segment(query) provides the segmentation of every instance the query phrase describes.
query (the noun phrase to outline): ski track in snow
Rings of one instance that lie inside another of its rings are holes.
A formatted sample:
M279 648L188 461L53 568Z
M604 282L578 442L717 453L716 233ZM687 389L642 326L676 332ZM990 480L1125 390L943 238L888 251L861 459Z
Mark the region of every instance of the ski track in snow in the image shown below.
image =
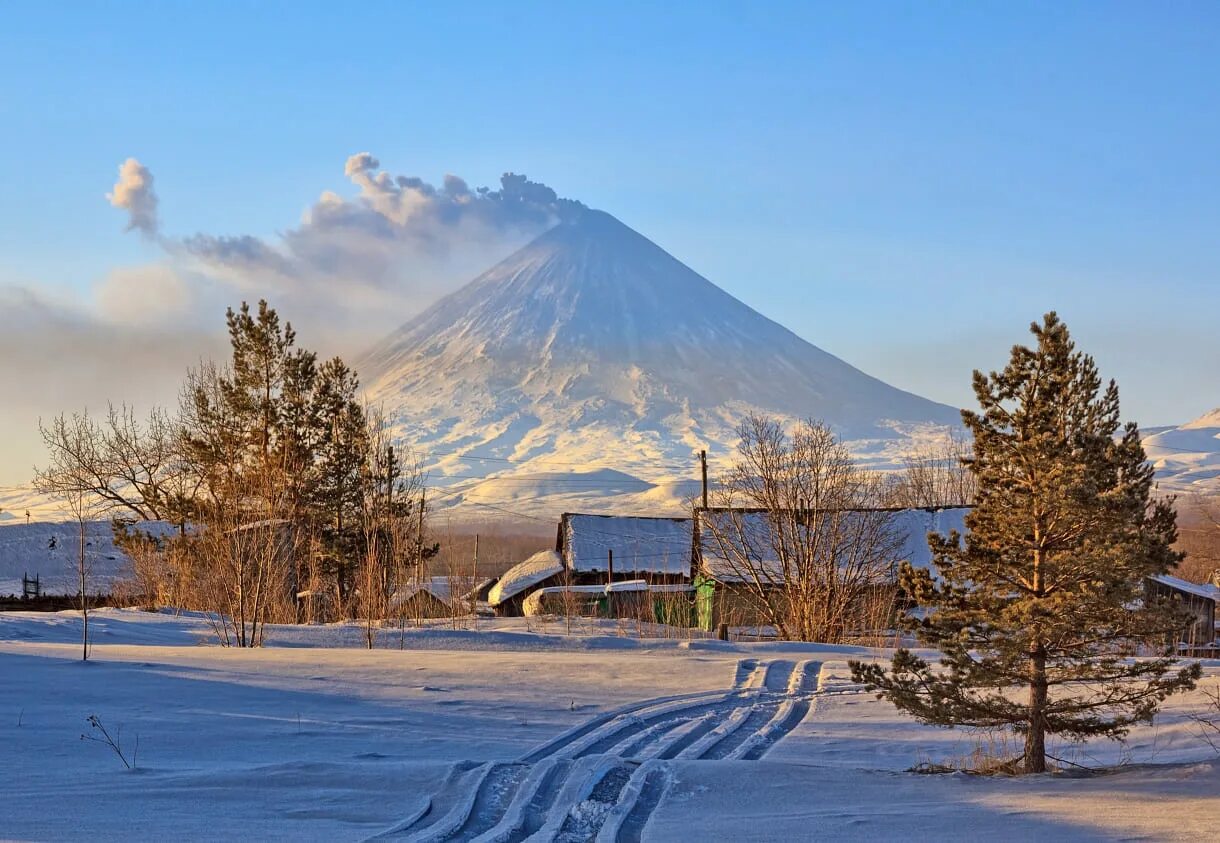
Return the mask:
M669 761L728 760L757 761L815 711L820 688L820 661L744 659L739 661L731 689L678 695L636 702L592 718L512 762L459 763L422 812L406 819L375 839L403 839L416 843L454 841L497 843L593 841L613 843L640 841L649 820L674 780Z

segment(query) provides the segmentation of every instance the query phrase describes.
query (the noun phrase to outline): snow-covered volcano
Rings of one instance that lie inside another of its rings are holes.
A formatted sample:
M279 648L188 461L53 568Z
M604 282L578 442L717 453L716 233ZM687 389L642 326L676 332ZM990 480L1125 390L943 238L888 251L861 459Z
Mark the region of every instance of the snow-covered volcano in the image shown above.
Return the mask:
M361 361L360 370L371 400L386 407L403 433L427 455L434 476L485 474L496 465L516 473L546 472L553 487L555 470L573 466L612 468L653 483L692 477L692 452L706 447L712 455L729 453L735 443L734 428L749 409L788 418L816 417L833 425L862 452L891 452L909 437L959 423L959 412L883 383L818 348L740 302L607 213L587 210L555 227L386 337ZM455 450L512 462L455 460Z

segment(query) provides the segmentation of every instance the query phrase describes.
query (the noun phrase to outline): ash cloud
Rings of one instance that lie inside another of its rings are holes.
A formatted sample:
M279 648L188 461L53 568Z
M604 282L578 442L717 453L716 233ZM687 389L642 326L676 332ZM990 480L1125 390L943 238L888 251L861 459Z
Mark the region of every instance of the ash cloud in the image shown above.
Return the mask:
M343 193L324 190L296 221L270 238L243 233L172 236L162 227L153 172L135 157L125 160L106 199L126 217L126 227L162 250L162 258L146 265L102 268L89 299L76 290L36 289L0 282L0 392L10 399L0 435L13 446L0 450L0 482L25 482L30 462L38 462L37 420L61 411L103 407L108 400L173 404L185 368L203 359L225 356L224 307L265 297L298 329L302 345L325 355L357 356L382 334L410 318L437 298L584 206L525 176L507 172L494 188L477 188L453 174L434 184L415 176L391 174L370 152L350 156L343 170L349 185Z
M133 158L121 165L119 181L108 196L112 205L128 213L129 227L156 241L165 250L168 262L191 276L207 278L215 290L230 290L232 299L266 297L302 328L314 328L342 352L362 351L374 337L369 334L401 324L441 295L473 277L553 225L582 211L582 203L560 197L552 188L518 173L504 173L496 187L473 187L462 177L449 174L437 185L417 176L393 174L369 151L349 156L342 170L350 186L346 194L324 189L296 223L271 237L203 232L177 237L166 235L158 223L152 173Z
M153 176L149 169L134 158L129 158L119 166L119 178L106 197L112 206L127 213L128 219L126 230L131 231L135 230L150 238L156 238L159 232L159 225L157 213L158 200L153 185Z
M328 287L332 286L412 289L422 280L412 275L426 274L433 278L471 269L467 265L474 256L484 269L490 252L495 258L583 208L580 203L559 197L552 188L519 174L504 173L497 188L472 188L458 175L446 175L439 187L417 176L395 175L383 169L377 158L367 151L348 157L343 172L358 193L348 198L328 189L304 212L301 222L270 240L248 235L217 235L200 233L167 243L167 248L219 271L234 280Z

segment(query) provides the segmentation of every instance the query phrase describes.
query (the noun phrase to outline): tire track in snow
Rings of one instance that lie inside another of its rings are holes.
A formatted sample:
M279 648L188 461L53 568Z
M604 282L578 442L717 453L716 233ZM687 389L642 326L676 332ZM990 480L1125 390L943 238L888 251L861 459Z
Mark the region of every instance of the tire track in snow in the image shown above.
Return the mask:
M778 704L763 704L753 706L744 720L738 728L727 734L719 741L708 747L699 758L703 760L723 760L732 757L735 752L769 723L778 708Z
M534 768L534 772L518 792L513 804L497 824L479 839L484 843L495 841L522 840L537 832L544 824L548 814L573 764L565 758L541 763Z
M596 839L636 768L625 764L619 764L607 770L590 791L587 797L569 809L554 839L558 843L582 843Z
M743 760L759 760L781 739L796 728L809 713L812 704L810 700L800 699L780 706L771 722L745 746L739 757Z
M593 733L619 721L635 715L639 712L664 706L672 706L678 711L684 701L692 701L692 705L710 698L724 696L724 691L705 691L647 700L631 704L598 716L564 733L520 758L523 763L532 763L552 756L561 754L570 747L588 739Z
M759 663L757 659L749 659L739 660L736 670L733 688L740 689L747 687L758 669Z
M821 663L809 661L742 659L737 665L731 690L699 692L640 701L591 718L515 761L455 769L424 812L382 836L406 834L414 841L477 841L483 843L566 840L637 841L673 780L667 762L672 760L727 759L758 760L814 711Z
M576 757L606 753L624 744L633 737L652 730L665 731L686 724L696 717L718 711L730 709L741 703L742 692L731 692L711 700L685 704L675 707L662 706L654 713L633 716L612 722L592 741L579 748L575 753Z
M766 690L775 692L787 690L791 684L791 679L795 666L794 661L778 660L767 664L763 680L763 685Z
M669 769L663 765L651 766L645 765L639 768L628 783L618 805L612 810L597 837L597 843L639 843L647 823L669 789L672 779Z
M429 835L442 834L468 801L472 805L483 779L490 772L491 764L476 765L465 761L454 766L447 775L440 789L430 797L425 808L389 830L373 836L370 840L391 839L407 834L413 839L428 839Z
M522 764L495 765L480 784L474 800L462 824L453 832L437 839L441 841L471 841L494 826L504 814L522 781L530 771L529 766Z
M703 717L684 733L675 740L669 743L656 757L665 760L676 758L686 749L695 743L701 738L716 728L719 724L718 719L712 713Z

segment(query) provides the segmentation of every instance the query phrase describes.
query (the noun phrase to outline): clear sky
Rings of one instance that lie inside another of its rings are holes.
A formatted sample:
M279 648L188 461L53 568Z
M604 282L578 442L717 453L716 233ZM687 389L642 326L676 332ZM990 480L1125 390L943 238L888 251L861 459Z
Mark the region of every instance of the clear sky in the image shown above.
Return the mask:
M903 388L958 406L969 401L969 370L998 367L1030 321L1055 308L1123 390L1127 414L1146 424L1181 423L1220 403L1220 5L1213 3L442 3L32 3L7 2L0 29L0 287L82 312L46 331L75 331L101 305L106 278L174 262L173 247L123 230L125 217L106 202L121 162L134 156L154 174L161 228L178 239L199 232L275 239L295 227L324 190L355 194L343 168L348 155L368 150L386 170L440 182L446 172L491 186L509 169L617 216L741 299L814 343ZM0 431L22 446L31 420L58 401L71 410L74 392L53 382L69 361L57 361L37 399L17 394ZM0 389L23 394L47 354L9 343ZM30 461L11 447L0 458L0 482L16 482ZM0 331L13 335L17 318L11 306ZM134 301L143 281L116 288Z

